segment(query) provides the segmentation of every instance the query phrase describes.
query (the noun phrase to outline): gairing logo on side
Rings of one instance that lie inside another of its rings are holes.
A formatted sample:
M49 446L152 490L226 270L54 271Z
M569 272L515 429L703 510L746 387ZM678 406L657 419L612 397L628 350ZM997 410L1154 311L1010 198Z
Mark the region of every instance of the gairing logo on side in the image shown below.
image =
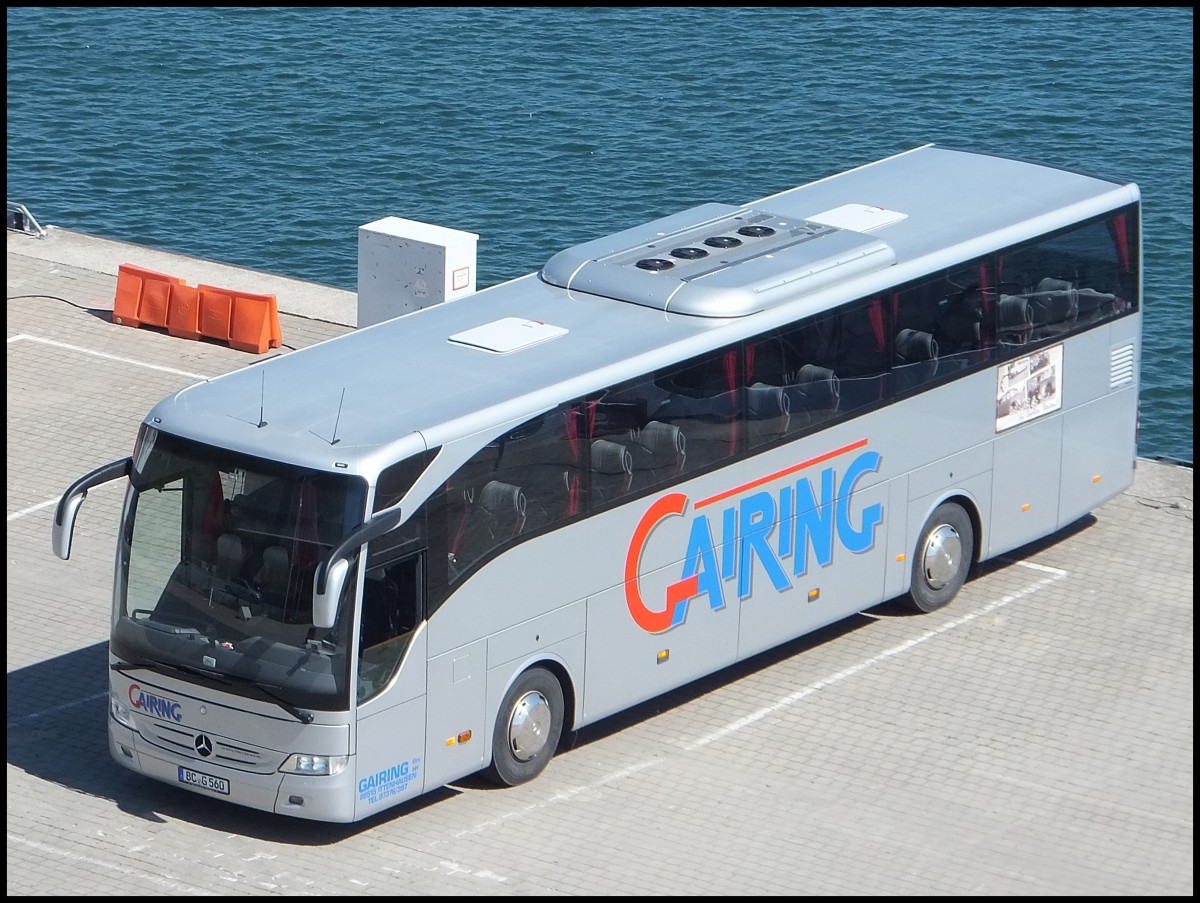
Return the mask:
M755 562L760 564L777 592L791 588L793 579L809 572L811 557L820 568L832 564L835 541L853 554L873 548L876 530L884 518L882 504L867 505L852 521L853 498L859 479L880 469L881 455L865 450L867 439L862 440L692 504L685 493L672 492L655 500L637 525L628 548L625 567L625 592L629 611L636 624L648 633L661 633L685 623L691 601L704 596L713 611L726 607L726 589L735 586L739 601L751 595L751 576ZM655 528L670 518L691 516L690 529L680 579L667 586L661 598L644 599L639 584L642 556ZM813 476L802 476L792 482L782 482L786 477L857 452L840 473L833 462ZM777 483L771 490L758 488Z

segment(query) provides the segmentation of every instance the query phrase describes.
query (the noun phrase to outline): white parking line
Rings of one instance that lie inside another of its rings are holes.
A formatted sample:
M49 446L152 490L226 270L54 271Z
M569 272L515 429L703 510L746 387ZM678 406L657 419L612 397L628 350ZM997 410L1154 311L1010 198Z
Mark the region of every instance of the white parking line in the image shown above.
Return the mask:
M747 716L685 743L681 748L685 752L695 751L723 738L736 733L801 701L807 697L939 636L975 621L1017 600L1031 595L1067 576L1069 571L1023 562L1010 562L1050 574L1018 591L995 600L974 611L940 625L869 658L787 695ZM456 837L481 832L521 815L557 803L569 801L651 768L667 764L670 757L656 756L629 765L608 774L589 784L572 786L569 790L560 791L538 804L523 807L455 834Z
M57 503L59 499L53 498L7 515L7 522L11 522L25 516Z
M131 358L106 353L87 348L27 334L18 334L7 338L7 345L19 341L31 341L106 359L191 378L196 380L207 381L213 377L207 375L194 373L164 366L151 364Z
M19 836L9 832L6 837L9 843L20 844L44 854L66 860L98 867L128 878L145 881L160 888L164 892L174 894L203 895L214 895L212 891L198 888L178 880L159 876L93 857L84 855Z
M16 728L27 722L35 721L41 718L67 710L86 703L90 703L106 699L109 695L109 691L105 690L90 696L24 715L16 719L6 720L6 730Z
M31 514L58 503L60 497L55 497L9 514L6 516L6 522L10 523L25 516ZM125 483L118 481L111 481L88 490L89 493L104 489L115 487L124 489Z
M90 355L117 362L129 364L153 370L186 377L206 382L213 377L164 366L151 364L131 358L124 357L28 334L18 334L7 338L6 344L12 344L19 341L29 341ZM55 497L6 515L6 522L9 523L58 503L59 499Z
M1018 599L1031 594L1065 577L1067 572L1056 569L1046 569L1058 571L1055 575L1049 576L1032 584L1021 591L1005 596L986 605L981 609L964 615L903 642L872 657L798 690L765 707L718 730L697 739L684 747L688 752L698 749L726 736L734 733L800 701L816 692L857 674L877 664L926 642L944 633L974 621Z

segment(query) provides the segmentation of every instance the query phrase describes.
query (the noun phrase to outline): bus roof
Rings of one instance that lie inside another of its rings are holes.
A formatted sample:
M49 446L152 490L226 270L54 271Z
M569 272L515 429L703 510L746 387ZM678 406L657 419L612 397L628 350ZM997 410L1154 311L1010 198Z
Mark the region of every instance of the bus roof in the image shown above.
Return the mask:
M540 271L197 384L157 404L146 421L179 436L303 466L371 475L391 459L478 433L490 439L502 425L636 375L973 256L1138 200L1137 186L1012 159L928 145L742 205L707 204L559 252Z

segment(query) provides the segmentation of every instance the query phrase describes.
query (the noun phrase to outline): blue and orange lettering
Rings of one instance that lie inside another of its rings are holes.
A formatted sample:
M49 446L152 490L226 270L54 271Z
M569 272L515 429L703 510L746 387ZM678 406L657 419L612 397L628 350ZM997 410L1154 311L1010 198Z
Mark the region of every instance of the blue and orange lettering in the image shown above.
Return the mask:
M841 542L851 553L861 553L873 547L875 528L882 522L883 514L882 505L877 503L864 509L862 513L862 523L858 530L849 521L849 501L858 481L866 473L878 472L881 464L881 456L876 452L866 452L852 461L842 479L839 495L838 514L838 534Z
M359 780L358 790L361 795L369 791L377 789L394 782L407 782L410 774L410 763L405 761Z
M738 569L738 597L743 600L751 596L751 577L753 570L753 558L757 557L764 567L775 589L780 592L791 586L777 557L768 545L776 514L775 501L768 492L760 492L743 499L740 508L740 534L737 542L740 551Z
M736 534L736 510L732 506L724 511L722 517L723 521L722 534L724 538L723 546L722 579L729 579L734 576L736 565L736 547L731 540Z
M767 489L744 495L745 491L862 447L865 439L695 504L698 509L742 494L741 502L721 508L720 516L697 513L691 524L680 580L665 587L663 607L652 607L642 596L639 584L642 556L655 528L669 517L684 516L691 502L684 493L672 492L654 501L638 523L628 547L625 566L625 590L628 609L635 623L648 633L662 633L685 623L690 601L704 594L713 612L725 608L724 583L736 577L738 598L746 601L752 594L752 578L757 562L778 593L792 588L783 562L791 556L793 576L803 576L808 570L810 549L819 568L829 567L833 561L835 540L851 553L861 553L873 548L875 532L883 520L883 506L877 503L864 508L858 525L851 522L851 502L859 481L867 474L879 471L882 459L876 451L866 451L850 461L839 483L837 471L831 466L819 472L820 497L807 476L779 487L776 495ZM712 527L719 521L720 558Z
M785 485L780 490L780 497L779 509L780 515L779 554L780 558L787 558L793 554L795 532L793 515L794 511L793 493L791 485Z
M132 708L149 714L155 717L181 722L183 720L182 707L180 703L174 700L164 698L142 690L138 684L134 683L129 686L128 695Z
M827 469L821 473L821 500L815 498L810 480L804 478L796 483L797 531L797 544L803 553L797 555L793 563L794 576L800 577L808 572L808 550L811 546L819 566L826 567L832 563L835 524L834 473L832 469Z
M696 576L685 577L667 588L666 607L661 610L652 610L642 600L638 583L641 555L652 531L660 522L670 516L681 516L687 505L687 496L681 493L671 493L656 500L647 511L637 526L628 548L625 570L625 587L627 606L636 624L649 633L659 633L674 627L674 609L699 592L699 582Z
M718 572L713 542L708 519L701 517L693 521L682 577L684 581L695 580L694 590L680 600L672 615L671 628L684 622L687 612L687 606L689 599L706 592L711 609L715 611L724 608L725 604L721 576ZM691 590L692 584L688 583L687 589Z

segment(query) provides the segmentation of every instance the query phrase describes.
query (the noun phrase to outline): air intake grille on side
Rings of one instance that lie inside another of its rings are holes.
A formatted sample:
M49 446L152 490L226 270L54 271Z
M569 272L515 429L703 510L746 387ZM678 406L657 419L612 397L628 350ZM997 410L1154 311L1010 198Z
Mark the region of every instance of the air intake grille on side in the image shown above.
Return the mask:
M1129 384L1133 381L1135 373L1135 362L1134 347L1131 343L1113 349L1111 353L1110 368L1110 388L1116 389Z

